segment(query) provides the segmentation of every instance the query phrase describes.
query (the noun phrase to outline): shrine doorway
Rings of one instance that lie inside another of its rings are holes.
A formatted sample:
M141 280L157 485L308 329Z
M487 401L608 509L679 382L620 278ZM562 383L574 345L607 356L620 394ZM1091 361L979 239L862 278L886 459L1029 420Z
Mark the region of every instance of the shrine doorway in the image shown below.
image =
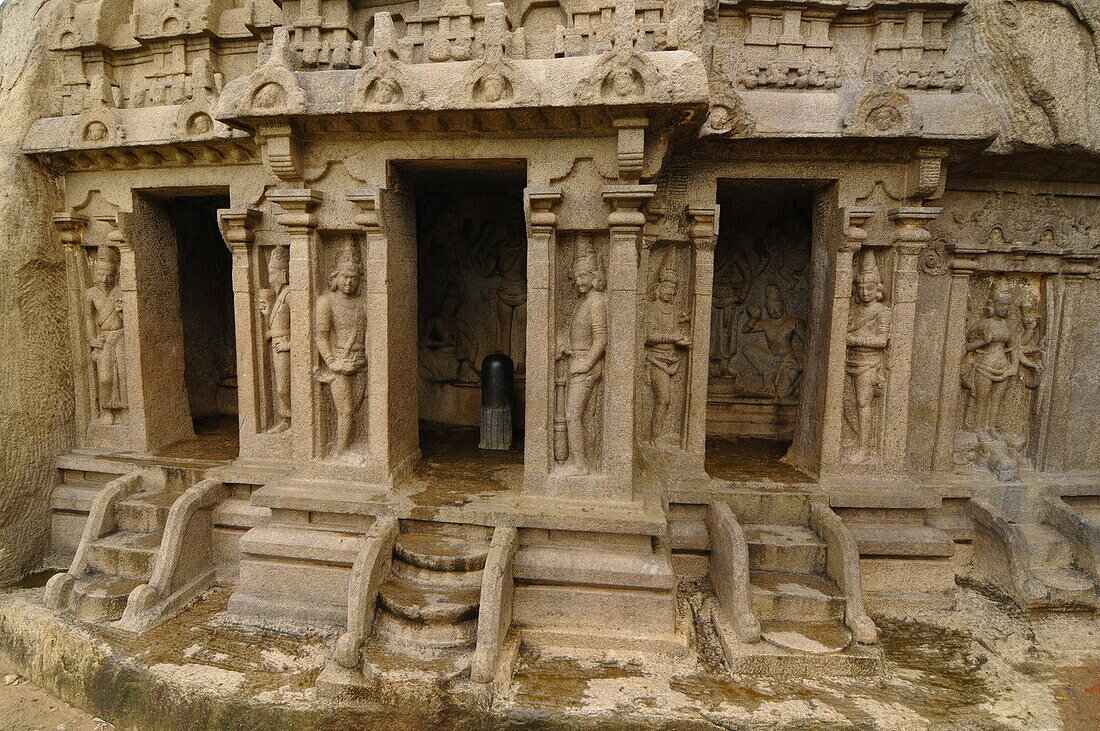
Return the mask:
M229 196L217 194L169 197L162 201L162 209L170 224L175 239L179 308L183 337L184 380L191 421L196 437L168 448L173 453L187 452L187 456L230 459L237 455L237 388L235 328L232 283L232 259L218 229L217 210L229 207Z
M708 385L707 442L707 472L716 477L741 480L776 479L786 482L804 481L805 475L781 463L797 428L810 347L811 257L814 228L812 189L775 182L761 182L750 185L728 183L719 185L720 225L715 255Z
M410 183L416 212L417 263L417 377L421 452L425 464L442 469L445 463L500 462L522 464L522 431L524 423L524 379L526 346L527 244L523 199L526 176L525 162L519 160L410 162L402 165L403 179ZM483 380L481 371L484 357L493 353L505 353L514 362L514 406L511 419L516 433L512 449L495 455L478 449Z

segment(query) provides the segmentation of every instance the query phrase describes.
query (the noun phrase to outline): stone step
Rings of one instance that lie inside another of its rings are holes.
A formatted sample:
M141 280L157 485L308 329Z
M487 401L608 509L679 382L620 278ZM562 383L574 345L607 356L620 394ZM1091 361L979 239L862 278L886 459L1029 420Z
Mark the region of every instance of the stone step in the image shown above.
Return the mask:
M1020 527L1025 536L1032 565L1033 573L1038 576L1042 575L1044 567L1067 567L1073 559L1073 545L1071 540L1050 526L1036 523L1022 523Z
M92 574L74 583L72 598L72 606L77 616L81 619L92 622L117 620L121 617L125 609L129 593L144 581L103 574Z
M761 621L840 622L844 619L846 601L840 589L832 582L820 577L783 572L751 572L751 595L753 614Z
M146 533L127 531L118 531L92 543L87 559L91 568L99 573L148 582L152 574L156 553L160 545L162 537L162 533Z
M374 634L381 645L397 652L428 658L441 656L451 649L467 647L475 643L477 632L477 619L467 619L452 623L444 622L424 622L403 618L381 607L375 614Z
M403 533L397 537L394 547L394 552L397 557L406 562L422 568L438 571L467 571L483 569L488 552L488 544L445 535L429 533Z
M905 525L861 524L846 524L857 545L861 556L906 556L929 557L948 557L953 555L955 550L954 542L948 534L936 527L921 525Z
M969 542L973 540L974 530L973 522L967 515L960 513L945 513L929 514L926 518L927 525L939 529L955 542Z
M839 653L848 648L852 641L851 634L847 627L837 622L822 623L771 621L761 623L761 635L764 640L783 649L811 655L825 655Z
M117 522L121 530L151 533L163 530L171 507L180 494L175 492L142 492L118 504Z
M1057 591L1075 593L1087 593L1092 591L1094 587L1094 582L1084 571L1072 566L1044 569L1037 576L1050 588Z
M398 577L422 584L443 587L476 589L480 591L483 573L481 569L470 571L440 571L419 567L396 558L391 564L391 576Z
M748 546L750 571L777 571L804 574L823 574L825 567L825 545L810 529L802 526L784 525L745 525L744 532Z
M480 598L480 589L419 583L400 576L391 576L379 589L379 599L382 605L392 613L410 620L419 620L425 622L455 622L477 615Z
M365 676L375 676L390 678L399 683L420 682L436 679L450 680L468 674L471 665L473 653L469 647L442 649L426 653L419 651L412 652L396 651L378 643L366 643L362 651L362 668Z

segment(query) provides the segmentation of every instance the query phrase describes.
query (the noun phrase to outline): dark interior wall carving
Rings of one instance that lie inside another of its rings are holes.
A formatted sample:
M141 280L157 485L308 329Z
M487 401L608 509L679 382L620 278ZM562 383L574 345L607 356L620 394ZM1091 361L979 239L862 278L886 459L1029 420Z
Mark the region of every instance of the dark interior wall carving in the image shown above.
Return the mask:
M522 394L526 327L526 239L522 201L522 181L496 175L428 173L417 178L418 299L418 367L421 419L452 424L477 424L480 405L480 369L482 359L491 352L506 352L517 365L517 391Z
M204 196L171 199L165 206L176 234L179 266L180 311L183 324L185 351L185 379L193 419L236 412L235 376L236 368L231 256L222 239L217 224L216 211L229 205L228 196Z
M709 403L708 429L710 433L790 439L795 424L808 345L809 279L812 221L812 200L807 192L758 189L754 191L729 190L720 196L721 214L720 234L716 250L710 354Z

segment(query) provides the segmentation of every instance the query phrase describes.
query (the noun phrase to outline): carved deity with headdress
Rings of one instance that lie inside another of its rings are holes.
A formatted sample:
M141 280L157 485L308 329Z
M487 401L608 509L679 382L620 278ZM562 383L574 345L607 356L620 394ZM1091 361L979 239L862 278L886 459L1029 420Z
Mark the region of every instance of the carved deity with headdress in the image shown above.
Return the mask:
M100 246L93 267L93 285L85 291L85 331L91 350L91 357L95 373L96 403L100 420L107 424L117 424L128 407L126 376L126 358L123 296L118 284L119 255L117 249L107 246Z
M891 309L883 303L883 286L874 252L866 249L861 258L859 270L854 281L854 301L850 309L847 336L846 374L850 385L854 408L850 413L849 423L856 437L856 448L850 456L851 461L860 463L872 460L875 455L875 435L873 421L875 399L882 393L885 383L885 352L890 340L892 314Z

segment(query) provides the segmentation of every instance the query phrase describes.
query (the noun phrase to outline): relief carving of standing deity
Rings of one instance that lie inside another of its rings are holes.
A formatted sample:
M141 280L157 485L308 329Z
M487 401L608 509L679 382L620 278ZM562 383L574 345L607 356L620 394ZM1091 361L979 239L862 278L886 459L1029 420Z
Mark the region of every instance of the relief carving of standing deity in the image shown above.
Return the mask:
M577 295L568 332L568 344L561 352L561 358L567 366L566 426L568 455L560 470L567 475L588 475L592 469L592 455L588 454L587 442L596 421L588 415L601 386L604 367L604 356L607 344L607 299L605 291L606 281L590 234L580 233L577 237L577 251L572 274Z
M1001 481L1014 481L1027 463L1025 451L1033 390L1039 385L1042 354L1042 320L1037 310L1038 296L1029 290L1019 298L1010 287L1014 283L991 281L988 303L977 313L967 331L965 347L966 355L960 373L962 386L967 396L961 431L956 435L955 462L960 465L974 465L987 468Z
M683 351L691 346L691 340L685 326L688 316L680 311L675 301L679 284L679 274L674 268L663 267L659 273L655 292L651 302L646 306L646 325L645 356L653 400L650 430L651 441L657 442L668 434L670 441L677 441L667 428L667 418L671 402L673 380L679 371L683 358Z
M99 246L93 269L93 286L85 290L85 331L91 350L91 357L95 373L97 407L100 420L106 424L117 424L128 407L126 376L126 353L124 331L124 313L122 293L118 285L118 271L119 255L117 250L108 246Z
M315 375L318 381L329 385L336 417L336 435L331 451L332 456L343 455L350 451L357 418L364 401L367 384L367 365L366 348L367 318L365 298L361 294L362 265L358 247L353 243L342 248L330 277L329 291L317 297L315 312L316 345L324 364Z
M885 383L885 356L891 333L892 310L883 303L883 286L873 250L866 250L862 257L859 271L854 282L854 303L850 309L847 336L846 373L854 406L849 417L848 422L855 436L856 448L848 457L852 463L865 463L875 459L875 427L873 420L875 400L882 394Z
M274 404L275 422L269 431L276 434L285 431L290 427L291 414L290 393L290 307L287 300L289 293L289 251L287 247L277 246L271 252L268 259L268 288L260 290L258 306L262 316L265 330L265 339L270 342L275 397Z

